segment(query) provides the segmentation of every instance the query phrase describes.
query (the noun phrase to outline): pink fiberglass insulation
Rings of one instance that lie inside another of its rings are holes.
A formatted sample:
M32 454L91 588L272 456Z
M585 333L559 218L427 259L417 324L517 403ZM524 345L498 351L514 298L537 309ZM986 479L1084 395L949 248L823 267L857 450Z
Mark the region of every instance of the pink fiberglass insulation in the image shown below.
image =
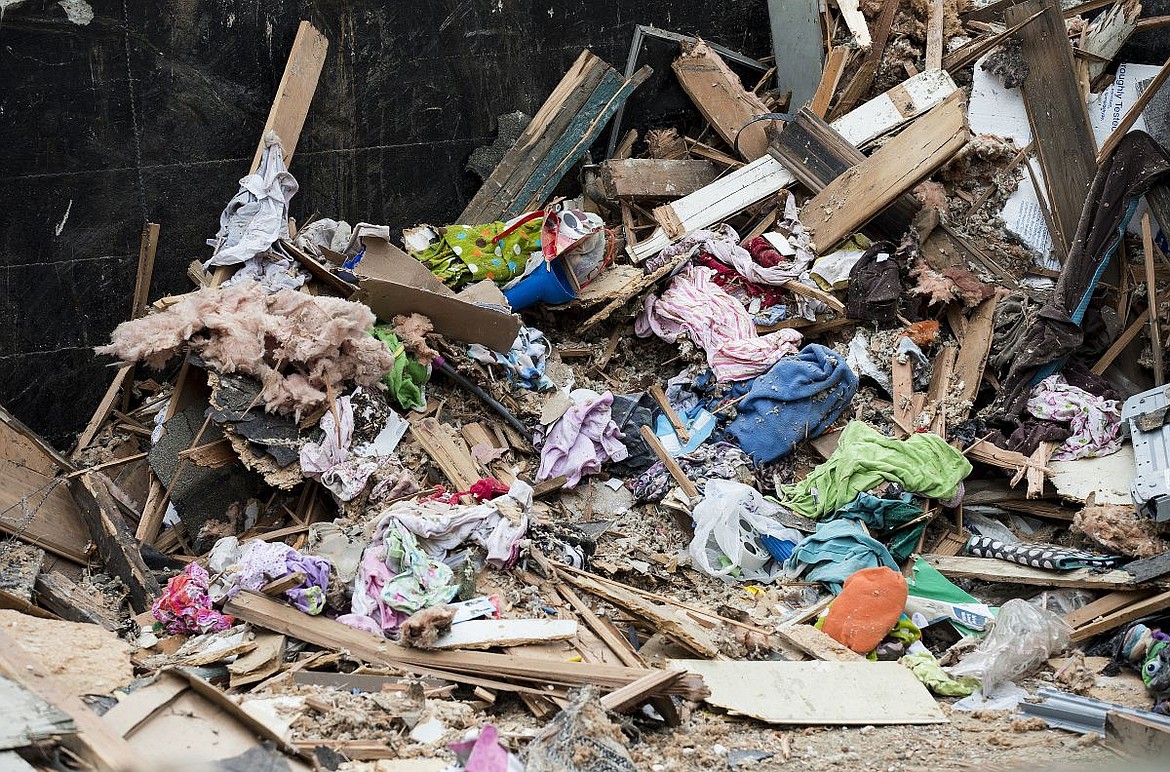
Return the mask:
M364 305L337 298L311 295L286 288L268 296L257 284L250 282L227 288L203 289L190 294L164 311L120 324L113 332L110 345L97 348L97 353L115 356L126 362L144 361L158 369L187 343L208 365L221 372L246 374L258 378L262 385L261 399L269 412L302 414L327 403L327 388L338 389L349 382L370 386L393 368L393 358L384 343L368 334L374 323L374 314Z

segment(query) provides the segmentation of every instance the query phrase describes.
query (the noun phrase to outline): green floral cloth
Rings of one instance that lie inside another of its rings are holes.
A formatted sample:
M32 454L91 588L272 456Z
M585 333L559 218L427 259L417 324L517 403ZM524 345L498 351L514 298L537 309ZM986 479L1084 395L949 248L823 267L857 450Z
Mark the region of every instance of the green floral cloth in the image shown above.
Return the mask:
M487 278L501 285L523 274L530 255L541 250L541 230L544 218L538 217L520 225L497 241L493 241L510 226L504 222L495 222L482 225L454 225L438 228L439 239L425 249L412 255L429 268L433 274L453 289Z

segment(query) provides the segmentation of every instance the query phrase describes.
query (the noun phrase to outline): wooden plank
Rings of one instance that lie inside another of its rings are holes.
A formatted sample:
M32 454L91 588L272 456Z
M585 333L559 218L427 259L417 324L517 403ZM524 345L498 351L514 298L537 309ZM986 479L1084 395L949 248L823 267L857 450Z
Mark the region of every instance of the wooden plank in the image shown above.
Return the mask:
M1141 716L1110 711L1105 714L1105 735L1104 746L1128 758L1150 759L1164 762L1170 755L1170 730L1165 725L1153 722Z
M1084 640L1119 627L1142 617L1160 612L1170 607L1170 590L1133 603L1075 629L1070 639L1075 642Z
M265 146L265 139L270 131L274 131L281 141L284 163L290 167L318 82L325 61L328 48L328 39L308 21L301 21L299 26L279 85L261 136L251 167L253 173L259 168Z
M658 384L652 384L647 390L674 429L682 445L686 445L690 440L686 425L673 408L663 390Z
M884 0L876 25L871 31L872 42L853 77L842 93L834 113L836 117L850 110L862 100L871 87L881 61L890 36L894 19L902 0Z
M462 448L457 445L436 418L428 417L411 425L410 432L414 439L440 468L444 474L459 491L466 491L481 478L473 458Z
M36 596L39 604L53 612L46 616L77 622L96 624L110 631L118 631L121 627L120 621L113 616L108 609L96 603L92 596L84 591L70 578L59 570L52 570L39 574L35 584Z
M1153 240L1149 210L1143 216L1141 222L1145 275L1147 290L1147 297L1156 297L1157 289L1154 258L1156 248ZM1150 313L1148 317L1152 356L1153 376L1155 386L1163 386L1164 378L1162 339L1157 313Z
M966 144L969 137L962 94L953 94L864 161L837 178L802 208L802 222L813 234L818 254L825 254L898 197L931 174Z
M1141 11L1141 3L1126 1L1117 3L1092 21L1082 39L1080 45L1080 50L1093 55L1095 58L1087 63L1089 84L1095 82L1117 56L1123 46L1138 27L1138 17Z
M682 677L684 670L664 669L654 671L641 678L602 697L600 701L602 706L608 711L623 712L640 704L648 699L652 694L661 692L662 688L672 683Z
M860 48L868 48L872 43L872 38L864 15L860 9L860 0L837 0L837 5L842 18L853 37L853 43Z
M160 224L148 222L144 225L141 238L139 260L132 306L132 318L138 318L145 314L148 299L160 229Z
M115 501L104 484L101 473L93 473L69 480L69 490L88 529L90 537L97 546L98 553L107 571L121 579L129 591L129 603L135 612L146 612L160 592L160 587L154 575L144 563L137 542L129 531Z
M0 408L0 523L0 530L83 566L87 561L89 536L75 504L69 495L65 480L57 475L58 471L71 471L72 466L65 470L32 438L17 428L22 426Z
M1116 591L1109 593L1082 607L1065 614L1062 618L1069 627L1075 630L1089 623L1151 597L1154 591Z
M851 650L822 631L810 625L804 624L798 624L779 628L774 633L783 640L818 660L827 661L866 661L866 657Z
M1102 375L1116 359L1133 341L1140 332L1147 326L1149 318L1149 309L1147 308L1135 318L1125 330L1093 366L1090 370L1097 375Z
M777 78L777 85L781 93L790 92L789 106L793 110L803 106L814 96L822 67L824 33L818 0L768 0L767 4L771 31L772 48Z
M571 639L577 637L578 627L577 621L557 619L502 619L498 620L469 620L453 625L450 631L438 637L434 644L425 648L437 650L451 650L458 649L477 650L501 647L511 647Z
M688 478L681 468L665 449L658 438L649 426L640 426L640 432L645 442L663 464L690 501L697 502L700 497L699 492L693 481Z
M692 45L682 44L682 55L673 62L672 67L681 86L718 135L747 161L752 161L766 154L768 145L764 121L747 125L753 118L771 112L760 97L744 88L739 78L706 43L700 41Z
M907 436L915 431L915 422L916 416L912 402L913 386L913 366L908 357L900 357L896 352L892 357L893 413L895 428L901 430L901 436Z
M959 415L950 417L956 424L965 421L978 393L989 354L994 330L994 313L999 297L998 293L979 304L971 313L966 327L960 338L958 356L955 363L954 377L958 387L957 400L966 406L961 408Z
M933 697L908 669L895 662L755 661L714 662L689 660L671 660L670 664L703 675L711 691L705 701L710 705L725 709L732 715L747 715L769 723L784 725L873 725L947 723L946 718Z
M1055 588L1072 588L1109 590L1134 589L1138 587L1129 574L1121 570L1111 570L1100 572L1087 568L1061 572L1045 570L990 558L926 555L925 559L945 576L952 579L976 579L1008 583L1048 586ZM1170 586L1163 582L1153 582L1153 586Z
M567 171L585 152L604 126L629 95L650 73L649 68L642 68L627 80L598 57L585 49L554 89L515 144L506 153L458 218L460 223L484 223L507 218L531 209L543 201Z
M942 62L942 68L950 72L964 68L1006 41L1020 31L1024 26L1040 16L1039 12L999 32L990 32L973 40L945 56ZM973 212L978 210L973 208Z
M1021 53L1028 66L1028 74L1021 87L1037 154L1057 231L1051 235L1061 254L1067 255L1097 166L1093 150L1095 142L1076 77L1076 69L1059 0L1027 0L1005 10L1004 18L1011 27L1040 12L1039 17L1021 29L1016 37L1021 42Z
M941 69L943 64L944 36L944 0L931 0L927 24L925 63L926 69Z
M111 731L93 711L77 696L72 694L57 681L44 663L21 647L6 630L0 628L0 673L23 686L72 718L79 730L77 734L61 738L61 743L98 769L113 772L148 768L123 738Z
M106 392L88 423L81 433L75 446L74 457L91 444L106 421L119 395L134 369L134 364L125 364L120 366Z
M319 616L309 616L284 604L245 590L227 602L225 612L247 622L282 633L314 645L337 651L343 650L359 660L459 682L481 685L488 680L467 674L472 673L490 673L494 678L530 684L572 686L594 683L606 689L620 688L647 675L646 669L588 663L566 662L480 652L436 652L405 648L385 639ZM664 688L665 693L685 695L701 694L703 688L699 679L684 678ZM494 683L487 687L538 694L547 693L529 686Z
M818 193L850 169L866 160L866 156L829 125L822 121L810 109L802 109L769 150L804 186L814 193ZM911 227L922 206L920 201L910 193L904 193L874 218L872 227L892 241L898 242ZM844 314L844 307L835 300L839 314Z
M690 194L714 181L719 176L715 164L705 160L672 160L645 158L629 158L605 161L598 166L599 178L604 194L611 199L674 199Z
M688 234L724 220L795 182L794 176L778 161L769 156L764 156L728 174L709 185L669 205ZM832 127L850 144L860 147L934 107L956 92L957 88L950 76L943 72L930 71L911 78L832 123ZM650 237L626 249L632 260L637 264L658 253L672 242L664 229L658 227Z
M660 632L696 654L714 659L724 658L715 642L706 631L677 609L650 601L625 588L597 580L585 574L558 570L558 577L580 589L593 594L621 607Z
M824 118L844 71L848 59L849 51L845 46L837 46L830 51L826 61L818 87L807 109L820 118Z

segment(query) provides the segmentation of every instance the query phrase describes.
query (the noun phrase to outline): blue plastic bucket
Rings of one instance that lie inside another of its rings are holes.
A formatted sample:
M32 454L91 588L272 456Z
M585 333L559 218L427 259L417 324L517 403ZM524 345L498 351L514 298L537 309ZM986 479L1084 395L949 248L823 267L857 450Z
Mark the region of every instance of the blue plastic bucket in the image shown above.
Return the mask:
M551 263L551 269L544 267L538 267L532 273L525 277L514 287L503 292L513 310L521 310L541 302L551 305L566 303L573 300L576 296L564 272L562 261L558 259Z

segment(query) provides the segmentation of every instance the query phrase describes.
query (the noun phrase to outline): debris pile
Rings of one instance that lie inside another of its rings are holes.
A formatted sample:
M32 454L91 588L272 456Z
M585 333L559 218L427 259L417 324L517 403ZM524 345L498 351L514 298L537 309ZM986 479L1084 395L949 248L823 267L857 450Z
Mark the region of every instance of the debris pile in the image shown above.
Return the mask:
M585 50L534 117L502 116L500 141L472 155L484 183L456 222L406 229L321 218L298 221L293 137L267 131L203 258L189 267L195 290L146 302L159 224L145 227L135 312L96 353L113 361L114 381L70 455L59 454L7 413L0 413L0 606L0 685L20 709L5 756L26 764L126 769L206 762L227 769L655 770L788 761L818 768L858 760L905 763L913 754L876 727L913 725L922 743L991 722L1002 761L1105 757L1101 745L1009 739L1049 727L1087 732L1128 755L1170 748L1170 566L1164 337L1170 156L1163 144L1166 69L1117 60L1125 39L1142 24L1137 3L839 1L822 17L772 2L775 57L760 62L711 42L639 25L624 74ZM622 107L659 67L690 105L658 126L626 126ZM328 42L304 21L287 66L312 84ZM59 670L52 640L107 653L92 682ZM312 90L275 102L268 127L301 127ZM794 727L862 727L807 734Z

